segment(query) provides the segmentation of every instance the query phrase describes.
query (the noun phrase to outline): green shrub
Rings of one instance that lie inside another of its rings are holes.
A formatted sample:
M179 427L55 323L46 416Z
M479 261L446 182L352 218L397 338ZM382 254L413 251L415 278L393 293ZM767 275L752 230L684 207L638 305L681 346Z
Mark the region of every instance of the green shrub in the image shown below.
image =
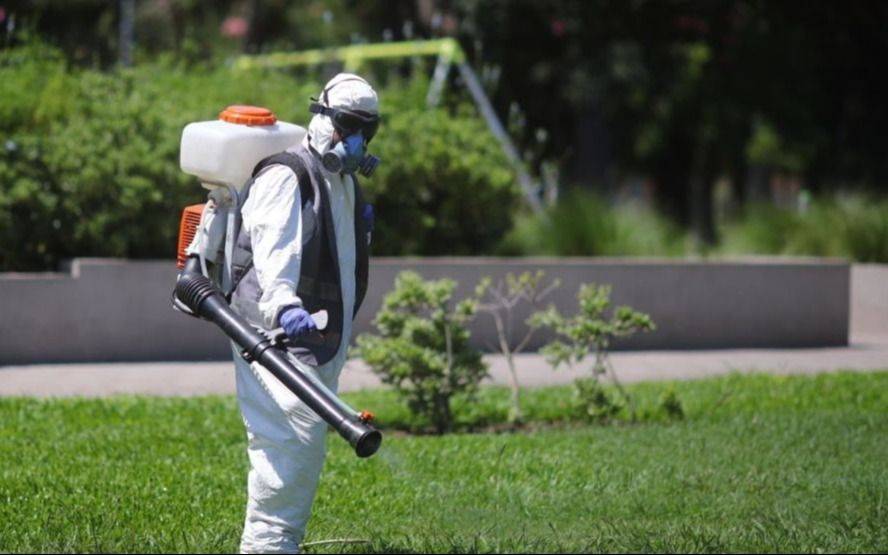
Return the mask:
M676 227L650 209L632 204L612 205L596 195L580 191L572 191L559 200L557 204L549 209L545 217L529 215L516 219L515 225L499 246L500 253L510 255L610 256L639 255L675 256L683 254L686 249L686 236Z
M816 198L803 210L783 208L770 204L757 204L746 207L737 218L727 221L720 226L721 243L709 255L781 255L843 257L858 262L888 262L888 199L848 193ZM592 194L572 191L549 210L547 219L527 214L516 218L514 226L499 245L499 253L509 255L614 256L681 256L698 254L688 236L653 210L630 204L611 204Z
M685 415L684 408L682 403L678 396L674 386L667 388L660 396L659 401L659 407L668 418L675 419L683 419Z
M846 199L843 203L843 211L847 216L844 221L844 231L847 256L856 261L865 262L888 262L888 200L873 200L858 197Z
M385 297L382 307L374 320L379 335L362 334L357 341L360 356L381 379L384 383L392 385L414 414L431 424L439 434L451 430L454 420L451 402L454 397L474 394L480 382L488 374L480 352L469 344L470 333L465 325L475 312L474 301L466 300L452 306L452 296L456 283L451 280L425 281L415 272L401 272L396 279L394 290Z
M608 285L582 284L577 294L579 312L571 317L565 317L553 306L534 314L529 321L535 327L549 327L556 333L556 338L540 350L555 370L562 365L573 367L580 364L590 355L594 358L588 377L575 380L575 396L579 413L585 418L597 421L607 421L626 407L633 421L638 416L631 399L619 382L609 359L609 350L615 338L631 336L637 332L655 330L655 325L650 316L626 306L613 307L610 298L612 288ZM600 385L600 378L607 374L621 396L616 400Z
M16 49L0 50L0 107L0 128L6 134L21 128L44 122L49 107L64 100L65 94L58 95L58 99L47 97L46 91L60 90L60 83L67 74L64 59L60 51L44 47L39 44L29 44Z
M576 409L581 418L589 422L606 423L616 417L625 407L625 403L614 392L605 388L597 378L591 377L587 378L579 378L574 381L574 400Z
M519 424L524 419L520 400L521 388L516 367L515 355L523 351L537 331L537 327L529 325L522 336L513 336L513 328L517 324L514 312L518 307L525 306L537 311L542 309L544 300L562 283L560 279L545 280L545 271L538 270L534 273L526 272L519 274L508 273L505 278L494 282L490 277L486 276L480 280L475 289L474 297L478 311L489 315L494 323L497 334L499 349L506 361L510 376L511 404L509 421L514 424Z
M379 216L377 231L374 235L374 253L396 255L486 254L491 251L511 225L512 214L518 203L513 173L482 120L466 112L456 118L445 110L400 110L396 108L384 114L379 140L370 145L382 160L376 176L362 181L375 202Z
M558 337L540 350L555 368L564 365L573 366L583 362L587 356L592 355L594 359L592 370L593 375L603 375L608 369L608 356L612 341L616 338L630 336L640 331L653 331L656 327L650 316L624 305L613 307L610 299L611 285L582 284L577 294L579 312L571 317L565 317L553 306L532 316L530 322L534 326L551 328Z
M33 43L24 47L0 51L0 196L0 270L53 269L61 259L73 256L114 256L142 258L173 258L181 207L206 199L196 180L178 170L180 130L189 122L214 118L225 105L237 103L269 106L281 119L307 125L309 96L316 95L322 84L312 80L300 81L282 72L236 71L226 67L177 65L163 60L106 73L68 68L56 50ZM374 254L481 253L510 225L510 215L516 199L512 176L495 142L472 111L425 110L423 98L426 82L393 80L380 92L383 125L371 148L384 159L375 177L363 181L371 201L378 205L378 227L374 237Z
M803 255L842 257L861 262L888 262L888 200L871 198L859 194L817 198L803 211L781 208L769 205L756 205L748 207L740 219L726 225L723 231L724 241L720 249L722 253L743 254Z

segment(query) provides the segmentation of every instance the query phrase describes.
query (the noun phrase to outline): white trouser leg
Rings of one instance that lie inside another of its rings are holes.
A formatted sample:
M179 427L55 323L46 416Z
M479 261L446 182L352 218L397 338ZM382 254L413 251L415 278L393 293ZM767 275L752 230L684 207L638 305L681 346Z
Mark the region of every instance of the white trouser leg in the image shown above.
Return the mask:
M250 365L240 357L235 350L237 394L248 437L248 453L250 464L247 509L240 551L247 553L258 552L296 552L305 532L325 455L326 423L310 409L263 367L255 363ZM326 386L335 392L340 368L323 367L319 370L304 366L313 372Z

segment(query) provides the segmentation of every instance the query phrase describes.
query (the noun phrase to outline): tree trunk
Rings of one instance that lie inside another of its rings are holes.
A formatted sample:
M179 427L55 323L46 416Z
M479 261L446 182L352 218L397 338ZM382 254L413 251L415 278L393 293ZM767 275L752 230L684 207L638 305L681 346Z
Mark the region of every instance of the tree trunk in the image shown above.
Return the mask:
M247 4L247 31L242 40L242 51L249 53L256 53L261 52L262 45L264 41L264 32L262 21L263 10L260 0L250 0Z
M689 182L693 158L691 152L686 146L694 140L692 134L672 126L667 133L664 152L658 157L654 167L654 175L656 182L655 196L657 205L662 212L678 224L682 226L687 226L691 224L691 216L687 199L689 192Z
M520 404L520 388L514 363L512 348L509 342L511 330L507 330L502 317L499 312L493 311L491 314L494 320L501 351L506 358L510 374L511 402L511 407L509 419L511 423L520 423L523 419ZM509 311L508 320L511 324L511 311Z
M449 432L452 427L452 416L450 406L450 399L449 395L436 395L433 402L433 424L437 433L442 434Z
M513 354L510 351L506 356L510 374L511 400L511 413L509 417L510 422L514 424L520 424L523 420L523 416L520 403L520 388L514 362Z
M693 157L689 182L689 212L691 216L692 229L699 245L705 248L713 246L717 240L714 218L713 195L713 189L716 170L714 167L713 146L708 138L701 132Z
M771 168L758 164L748 166L745 188L746 190L745 201L750 204L767 203L771 201L770 185L770 181L772 173Z

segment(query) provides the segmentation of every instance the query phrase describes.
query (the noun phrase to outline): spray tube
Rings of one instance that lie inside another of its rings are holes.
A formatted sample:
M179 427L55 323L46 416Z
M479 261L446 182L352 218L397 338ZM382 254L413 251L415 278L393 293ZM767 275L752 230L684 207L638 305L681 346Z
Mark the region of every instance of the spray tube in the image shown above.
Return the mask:
M199 261L191 257L177 283L174 294L175 301L185 306L194 314L215 324L242 349L241 354L248 362L257 362L267 369L284 385L346 439L359 457L369 457L377 451L382 441L381 433L368 424L369 413L360 413L351 408L311 375L294 366L276 339L270 339L255 329L229 307L222 295L209 279L199 272Z

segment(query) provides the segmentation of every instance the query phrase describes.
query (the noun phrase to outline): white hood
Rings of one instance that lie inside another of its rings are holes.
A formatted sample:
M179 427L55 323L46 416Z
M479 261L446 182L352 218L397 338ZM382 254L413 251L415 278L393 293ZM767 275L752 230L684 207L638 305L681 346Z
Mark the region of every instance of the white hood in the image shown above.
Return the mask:
M374 114L378 114L378 99L377 94L367 81L357 75L348 73L340 73L330 80L318 96L319 102L329 107L351 110L359 110ZM330 149L334 130L331 119L327 116L317 113L310 121L305 143L312 146L318 153L323 154Z

